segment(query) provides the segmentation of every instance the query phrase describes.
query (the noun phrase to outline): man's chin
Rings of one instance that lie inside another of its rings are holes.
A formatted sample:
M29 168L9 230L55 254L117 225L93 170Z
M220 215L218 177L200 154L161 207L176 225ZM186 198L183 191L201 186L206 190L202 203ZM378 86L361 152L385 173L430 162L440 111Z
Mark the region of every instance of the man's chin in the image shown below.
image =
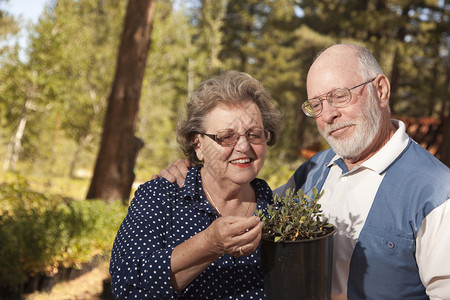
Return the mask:
M344 140L345 141L340 140L339 142L332 141L328 141L329 144L335 153L344 158L346 158L350 159L357 156L354 149L349 149L349 145L351 145L352 141L348 141Z

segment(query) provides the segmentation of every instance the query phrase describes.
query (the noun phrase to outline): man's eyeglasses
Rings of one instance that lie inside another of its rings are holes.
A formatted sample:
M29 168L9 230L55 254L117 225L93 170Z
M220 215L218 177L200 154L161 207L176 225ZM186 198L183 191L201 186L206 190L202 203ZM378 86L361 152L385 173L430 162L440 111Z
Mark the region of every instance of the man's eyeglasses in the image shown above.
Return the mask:
M245 136L248 141L252 144L263 144L267 142L270 138L270 133L268 130L264 130L259 128L249 129L245 134L240 134L231 129L227 129L217 132L217 134L210 134L199 132L199 134L205 135L212 139L217 143L222 146L228 147L236 145L238 141L241 136Z
M352 96L350 91L356 88L367 84L372 82L376 77L372 79L361 84L355 86L351 88L337 88L327 93L321 95L317 97L309 99L302 104L302 109L305 114L310 117L315 117L320 116L323 110L323 105L322 101L327 100L330 105L337 108L346 106L351 100Z

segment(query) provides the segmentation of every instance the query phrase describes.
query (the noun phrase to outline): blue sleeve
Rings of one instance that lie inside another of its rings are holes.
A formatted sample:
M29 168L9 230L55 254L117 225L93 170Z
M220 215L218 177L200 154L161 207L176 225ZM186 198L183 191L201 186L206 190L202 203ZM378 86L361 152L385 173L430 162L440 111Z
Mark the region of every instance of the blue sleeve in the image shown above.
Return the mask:
M113 246L110 265L110 272L112 280L112 292L119 299L173 299L173 291L170 278L170 263L172 248L166 248L166 233L170 224L170 199L174 196L174 192L170 190L168 182L163 179L156 179L148 182L140 186L136 192L128 210L128 213L120 227Z

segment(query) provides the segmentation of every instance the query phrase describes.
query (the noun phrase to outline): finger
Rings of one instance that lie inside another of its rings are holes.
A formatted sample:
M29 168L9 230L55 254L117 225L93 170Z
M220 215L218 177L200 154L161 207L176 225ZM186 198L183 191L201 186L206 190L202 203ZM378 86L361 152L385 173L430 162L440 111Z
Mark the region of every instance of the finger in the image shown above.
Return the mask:
M182 160L184 161L186 168L190 168L194 166L194 164L193 164L187 159Z
M234 246L233 252L232 250L229 254L234 257L237 258L238 258L245 255L245 253L242 248L242 246L236 246L235 248Z
M176 177L167 169L164 169L160 171L159 177L165 178L167 180L172 183L174 183L176 181ZM169 168L171 166L167 167Z
M184 186L185 179L187 175L188 169L191 165L189 161L185 159L177 159L176 162L168 166L168 171L172 174L170 175L174 176L177 183L180 187Z
M235 255L236 250L239 245L233 239L236 235L242 234L243 230L248 227L241 224L248 222L248 218L232 216L227 216L216 219L205 231L205 236L208 241L207 243L210 247L215 253L225 253Z
M155 174L155 175L152 176L151 179L152 180L159 178L160 178L160 176Z
M262 236L262 224L255 233L255 235L253 236L249 236L250 239L248 243L244 244L243 249L245 249L245 253L250 254L248 253L253 253L258 247L260 243Z
M262 225L261 223L249 229L245 232L233 238L234 242L240 245L249 244L257 244L261 238L262 229Z
M222 218L222 222L217 222L217 237L225 252L234 256L239 256L240 252L239 247L245 244L257 245L260 239L262 227L262 224L258 217L249 217L251 218L230 216L217 219L217 221Z
M190 161L186 159L178 159L175 163L176 167L177 166L179 173L185 177L186 177L187 173L189 168L193 167L194 165L190 163Z
M239 250L241 255L241 249L243 254L244 255L248 255L256 251L259 245L259 240L256 240L251 243L242 245Z
M261 228L262 230L262 225L257 225L248 232L242 235L241 237L242 237L246 236L246 238L241 241L239 241L240 245L236 249L232 255L235 257L239 257L251 254L252 253L258 248L261 238L262 233Z
M259 218L255 216L249 217L244 217L230 216L229 219L225 219L223 220L229 222L229 228L234 234L235 235L240 235L248 231L256 226L261 223L260 219Z

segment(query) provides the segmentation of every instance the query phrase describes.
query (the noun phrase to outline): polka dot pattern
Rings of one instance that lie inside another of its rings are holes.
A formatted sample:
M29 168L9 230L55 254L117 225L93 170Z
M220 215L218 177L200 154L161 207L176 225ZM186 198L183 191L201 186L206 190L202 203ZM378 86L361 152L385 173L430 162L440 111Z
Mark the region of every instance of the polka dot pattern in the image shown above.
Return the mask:
M179 244L205 229L218 217L214 209L207 200L202 190L200 172L199 168L195 167L189 170L183 188L179 188L177 184L173 184L162 178L150 181L140 186L136 192L114 242L110 265L113 292L118 299L265 299L263 288L263 275L259 257L259 249L249 255L236 259L229 255L223 255L206 269L182 291L177 293L172 288L170 278L170 262L172 250ZM262 180L256 179L251 182L257 198L257 209L265 209L267 204L272 198L272 192L267 184Z

